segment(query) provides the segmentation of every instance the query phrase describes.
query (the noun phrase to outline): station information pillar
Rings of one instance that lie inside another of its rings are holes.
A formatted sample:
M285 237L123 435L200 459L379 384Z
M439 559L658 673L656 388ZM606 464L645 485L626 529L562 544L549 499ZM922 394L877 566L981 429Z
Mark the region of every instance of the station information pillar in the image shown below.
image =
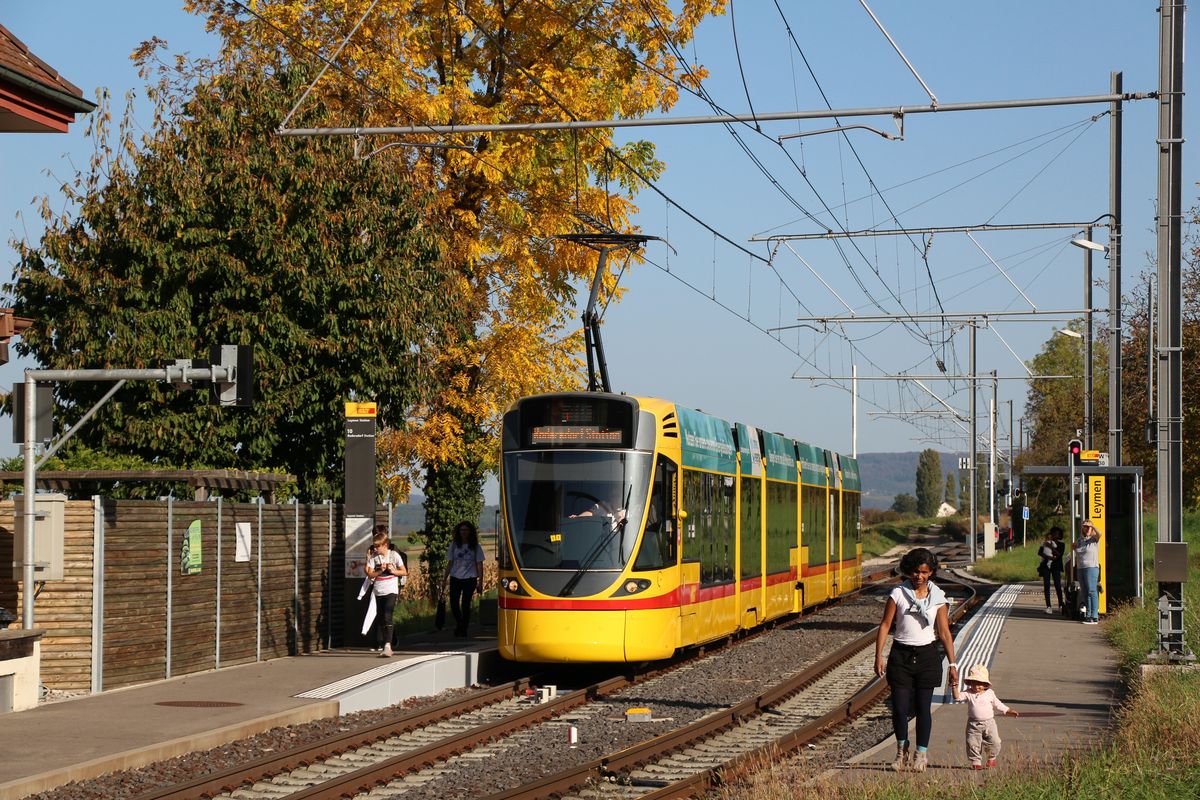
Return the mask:
M345 567L342 594L342 646L362 646L368 643L368 637L362 634L362 623L366 609L366 601L357 599L365 574L365 564L370 546L377 505L376 452L376 425L377 405L373 402L346 402L345 407L345 467L343 545Z

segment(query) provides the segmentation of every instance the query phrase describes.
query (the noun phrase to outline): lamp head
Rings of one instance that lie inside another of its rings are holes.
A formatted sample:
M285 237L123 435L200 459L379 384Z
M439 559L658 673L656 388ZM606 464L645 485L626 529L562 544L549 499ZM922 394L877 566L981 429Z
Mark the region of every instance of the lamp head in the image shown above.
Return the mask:
M1071 239L1071 244L1084 249L1099 252L1103 252L1107 251L1107 247L1098 243L1085 239Z
M1079 332L1069 329L1056 329L1054 333L1077 339L1082 339L1084 335Z

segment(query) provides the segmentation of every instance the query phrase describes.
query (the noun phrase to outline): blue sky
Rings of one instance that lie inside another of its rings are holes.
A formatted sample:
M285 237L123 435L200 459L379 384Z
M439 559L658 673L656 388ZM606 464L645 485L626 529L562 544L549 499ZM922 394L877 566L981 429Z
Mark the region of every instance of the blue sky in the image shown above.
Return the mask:
M752 235L877 227L919 226L1090 220L1108 211L1108 120L1101 105L907 116L903 141L889 141L860 129L843 136L820 135L778 144L781 133L829 127L829 120L735 128L767 173L765 177L722 125L641 129L635 136L653 141L668 167L658 186L674 203L648 191L639 196L643 232L668 238L677 252L651 244L647 262L622 276L625 298L607 310L603 335L616 390L663 397L841 451L851 449L850 397L845 388L794 376L891 373L931 374L939 357L951 372L966 371L966 333L938 349L897 327L846 325L845 335L802 329L778 334L788 346L762 330L791 324L798 314L845 315L841 299L859 314L936 311L930 276L946 311L995 311L1029 306L976 245L960 234L935 236L923 263L920 238L855 239L855 245L800 241L792 247L820 276L819 280L786 247L773 254ZM1123 70L1126 92L1157 89L1157 11L1152 1L973 3L872 0L869 4L941 103L1106 94L1111 70ZM735 15L706 21L686 55L710 68L708 90L721 109L739 113L824 108L824 101L803 63L806 58L833 108L928 105L929 98L857 2L811 3L775 2L738 0ZM143 40L158 35L176 52L211 53L216 47L200 21L170 3L132 0L115 4L62 2L6 4L2 23L93 99L98 87L107 87L118 109L127 90L142 91L128 54ZM44 194L61 207L58 187L93 151L79 123L66 136L7 135L0 150L0 217L6 279L16 259L7 239L39 234L33 197ZM1082 252L1067 243L1076 230L978 234L977 240L1040 309L1082 306ZM1125 287L1137 280L1154 248L1156 105L1147 100L1125 106ZM892 383L862 382L858 440L859 451L959 450L966 441L948 422L922 429L868 412L933 409L938 402ZM979 371L1017 376L1027 360L1061 322L1043 320L979 332ZM929 388L960 410L968 404L963 383L933 382ZM1184 205L1196 201L1197 160L1191 146L1185 148ZM999 389L1005 428L1009 400L1021 414L1025 385L1009 380ZM685 96L672 115L713 114L709 105ZM19 380L19 364L0 369L4 384ZM893 131L888 117L852 120ZM1188 130L1195 129L1195 102L1185 102ZM1094 277L1107 281L1107 263L1096 258ZM1096 306L1107 305L1106 287L1095 288ZM142 105L138 120L148 126L150 111Z

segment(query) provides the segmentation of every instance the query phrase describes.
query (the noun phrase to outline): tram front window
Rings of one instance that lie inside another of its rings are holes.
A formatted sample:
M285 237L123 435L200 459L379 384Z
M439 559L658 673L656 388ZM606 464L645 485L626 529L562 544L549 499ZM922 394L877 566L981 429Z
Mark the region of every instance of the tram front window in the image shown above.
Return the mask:
M523 569L576 570L621 570L632 556L644 510L652 463L650 453L601 451L558 450L506 453L504 478L511 539L518 563Z

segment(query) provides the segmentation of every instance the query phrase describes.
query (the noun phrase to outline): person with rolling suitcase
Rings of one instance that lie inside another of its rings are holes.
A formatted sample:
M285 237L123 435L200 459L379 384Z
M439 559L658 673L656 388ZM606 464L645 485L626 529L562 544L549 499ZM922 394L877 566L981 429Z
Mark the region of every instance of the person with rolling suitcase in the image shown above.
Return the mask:
M1100 565L1099 560L1099 547L1100 533L1090 520L1084 520L1080 537L1073 545L1076 575L1081 581L1086 604L1082 620L1083 624L1098 624L1099 584Z

